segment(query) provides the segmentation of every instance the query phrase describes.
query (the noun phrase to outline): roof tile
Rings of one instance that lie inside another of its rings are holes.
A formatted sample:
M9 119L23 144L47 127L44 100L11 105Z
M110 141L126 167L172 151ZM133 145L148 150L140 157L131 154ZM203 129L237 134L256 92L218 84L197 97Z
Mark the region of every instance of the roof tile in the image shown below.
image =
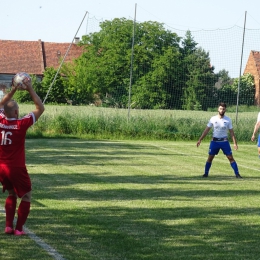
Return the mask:
M57 69L60 65L60 62L66 53L71 43L60 43L44 42L40 40L36 41L22 41L4 40L0 40L0 74L15 74L20 71L24 71L30 74L42 75L46 67L53 67ZM65 62L69 62L78 57L83 53L83 49L76 44L72 43L69 51L65 60Z

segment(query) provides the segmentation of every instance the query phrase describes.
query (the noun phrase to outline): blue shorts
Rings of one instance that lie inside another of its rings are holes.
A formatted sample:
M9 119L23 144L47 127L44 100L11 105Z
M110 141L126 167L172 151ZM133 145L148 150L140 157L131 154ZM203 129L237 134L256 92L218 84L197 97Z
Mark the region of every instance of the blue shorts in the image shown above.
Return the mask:
M259 133L258 138L257 146L260 147L260 135Z
M211 155L216 155L218 154L220 149L222 150L225 155L232 155L232 151L229 141L211 141L210 143L209 150L208 154Z

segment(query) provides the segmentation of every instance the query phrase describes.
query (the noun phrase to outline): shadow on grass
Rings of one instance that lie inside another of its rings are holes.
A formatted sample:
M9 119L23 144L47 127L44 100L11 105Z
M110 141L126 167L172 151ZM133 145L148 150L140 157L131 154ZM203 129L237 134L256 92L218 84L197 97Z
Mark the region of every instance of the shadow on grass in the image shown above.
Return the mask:
M64 174L58 174L55 178L43 183L47 184L44 188L36 187L34 194L34 209L30 218L29 225L38 235L46 240L68 259L72 259L71 254L79 259L84 255L83 259L149 259L153 260L162 259L166 260L179 259L237 259L237 255L242 259L257 259L256 255L260 254L258 247L260 224L259 207L241 206L237 198L241 197L258 198L260 194L260 190L213 190L216 184L229 186L221 180L221 184L216 181L208 185L209 190L194 190L178 188L156 188L157 178L146 178L135 176L131 176L115 178L114 176L101 176L100 181L95 174L72 174L69 179L64 178ZM104 185L127 183L131 186L134 180L143 184L141 189L117 187L99 190L88 190L88 184ZM58 208L65 208L60 210L50 209L40 202L46 200L57 204ZM175 185L183 185L186 179L186 184L193 183L192 178L177 178ZM208 201L212 201L211 206L188 206L187 203L198 205L202 205ZM85 181L85 191L74 188ZM175 180L173 176L165 176L166 183L170 180ZM154 188L144 188L148 184L154 184ZM37 174L36 178L40 179L47 176ZM228 205L231 199L237 207ZM184 207L176 206L182 202L186 203ZM71 209L66 209L66 201ZM167 207L168 201L173 207ZM227 200L226 205L221 200ZM107 206L100 206L107 203Z
M31 228L37 230L37 234L55 246L68 259L73 259L72 255L78 259L83 255L92 255L92 259L206 259L237 259L238 254L240 259L257 259L260 253L258 245L259 237L259 220L254 224L248 224L238 218L246 213L243 209L233 208L204 208L200 207L170 208L137 208L115 207L109 207L89 207L79 210L57 210L35 209L30 219L29 224ZM259 209L253 208L248 208L248 213L256 216L260 214ZM39 226L40 223L47 223L48 228ZM86 257L81 259L90 259Z
M64 165L81 164L91 164L100 165L100 158L104 161L109 161L112 165L114 160L125 159L129 157L138 157L141 152L142 156L156 156L159 147L154 147L150 145L130 144L122 142L110 141L96 141L68 140L50 140L42 139L41 141L37 140L27 140L27 163L43 164L51 162L58 165L60 164ZM168 151L160 152L160 156L170 156L187 157L188 155L181 154ZM127 164L127 159L123 162Z
M32 209L26 226L47 243L54 248L67 259L145 260L216 259L232 260L243 259L259 259L260 251L259 245L260 233L260 213L258 199L260 190L249 185L243 186L246 180L236 180L232 174L223 177L215 176L211 178L204 179L199 176L190 175L150 173L143 174L129 171L114 175L104 167L100 167L97 172L87 170L83 168L80 172L62 172L36 173L32 174L33 190ZM124 167L128 163L133 166L151 167L151 160L146 162L145 158L152 157L152 165L159 166L153 160L158 154L158 148L148 145L130 144L118 142L65 140L47 140L28 140L27 145L28 163L30 167L50 164L70 167L78 164L87 165ZM165 158L169 156L181 158L186 156L170 151L164 151L159 155ZM7 247L14 239L0 234L0 239L8 241L2 248ZM21 252L12 251L13 259L19 259ZM258 176L250 179L250 184L259 181ZM252 198L256 204L252 205ZM142 158L138 161L140 153Z
M203 184L204 179L201 181L194 181L194 178L176 178L170 175L159 179L158 176L146 176L146 177L138 175L128 176L106 176L87 173L83 174L62 174L43 174L31 175L34 189L33 193L40 197L48 199L53 198L60 200L70 199L81 200L96 200L100 201L113 200L158 200L189 200L194 199L198 200L208 198L229 198L243 196L260 196L260 190L247 189L239 190L229 189L228 187L232 181L235 186L238 181L241 181L231 177L226 179L229 183L223 182L223 177L219 183L215 181ZM201 183L206 186L201 190L181 187L187 185L201 185ZM93 185L98 185L99 190L93 190ZM135 184L140 184L139 188L135 188ZM216 186L224 186L220 189L216 189ZM44 182L44 188L41 186ZM162 187L158 187L158 185L162 185Z

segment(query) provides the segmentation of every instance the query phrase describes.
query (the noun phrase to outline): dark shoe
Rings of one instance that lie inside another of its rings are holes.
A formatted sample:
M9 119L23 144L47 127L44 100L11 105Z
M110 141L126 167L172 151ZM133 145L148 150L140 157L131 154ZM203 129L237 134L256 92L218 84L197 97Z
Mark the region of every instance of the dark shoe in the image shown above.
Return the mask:
M236 178L241 178L243 177L239 174L236 174Z
M204 175L201 176L203 177L208 177L208 174L204 174Z

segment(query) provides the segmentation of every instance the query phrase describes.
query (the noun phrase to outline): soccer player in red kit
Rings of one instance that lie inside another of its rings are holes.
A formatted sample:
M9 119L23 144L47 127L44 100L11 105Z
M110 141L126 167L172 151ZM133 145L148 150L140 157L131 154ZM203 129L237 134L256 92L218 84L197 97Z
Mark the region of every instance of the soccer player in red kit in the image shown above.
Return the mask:
M26 221L30 211L31 195L31 182L25 163L25 138L27 129L35 123L44 111L44 106L41 100L32 87L31 80L23 83L24 90L28 92L35 105L35 109L27 115L19 119L19 106L12 98L17 89L16 87L12 86L11 91L4 96L0 103L0 181L3 187L3 192L8 191L8 196L5 203L6 221L5 233L9 234L13 234L17 236L24 235L23 226ZM15 229L13 224L16 210L17 197L21 198L21 199L17 212L18 215Z

